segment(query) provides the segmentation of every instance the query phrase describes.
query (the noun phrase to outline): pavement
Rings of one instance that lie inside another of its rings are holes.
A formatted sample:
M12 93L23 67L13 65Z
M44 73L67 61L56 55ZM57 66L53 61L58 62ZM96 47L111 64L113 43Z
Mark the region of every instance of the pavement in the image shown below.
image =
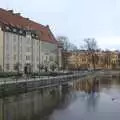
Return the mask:
M13 78L15 79L11 78L0 78L0 85L5 84L13 84L17 82L17 83L21 83L29 81L38 81L43 80L56 79L63 79L69 77L77 76L80 75L78 76L86 75L92 72L84 71L85 72L81 71L70 75L66 75L51 77L50 75L49 77L47 76L41 78L37 77L39 78L21 78L17 79Z

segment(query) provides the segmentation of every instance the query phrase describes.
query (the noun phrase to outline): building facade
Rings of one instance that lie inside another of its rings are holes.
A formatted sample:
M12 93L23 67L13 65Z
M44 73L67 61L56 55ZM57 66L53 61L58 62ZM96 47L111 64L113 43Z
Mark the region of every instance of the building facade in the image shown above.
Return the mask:
M80 51L74 51L68 52L64 52L63 56L64 60L63 65L65 69L75 70L90 69L119 69L120 67L120 53L117 51L97 51L93 53L91 53L87 51L82 50Z
M50 29L49 26L44 26L31 20L27 18L22 17L21 15L17 13L13 13L13 11L12 10L8 10L0 9L0 71L9 72L14 72L18 70L21 72L24 72L26 67L29 71L34 72L39 72L42 66L43 67L49 69L53 64L56 68L60 66L61 66L61 49L58 44L58 43L55 38Z

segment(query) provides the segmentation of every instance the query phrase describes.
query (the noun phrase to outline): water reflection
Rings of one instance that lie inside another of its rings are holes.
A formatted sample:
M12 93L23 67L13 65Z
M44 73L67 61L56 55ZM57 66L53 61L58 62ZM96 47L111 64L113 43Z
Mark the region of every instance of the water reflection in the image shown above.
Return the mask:
M95 78L91 78L81 81L76 82L78 83L74 83L74 89L76 89L78 91L84 92L85 99L84 99L86 102L86 109L88 112L93 111L95 111L95 109L97 105L97 101L99 100L99 97L100 93L99 95L100 84L99 80Z
M108 120L112 120L116 115L116 120L119 120L120 116L120 108L118 104L120 103L120 102L113 101L112 100L113 97L119 99L116 101L119 101L120 95L120 77L118 76L107 77L103 76L105 77L99 77L89 78L85 80L77 80L73 82L72 86L62 86L51 88L42 89L34 92L26 93L21 95L9 97L2 99L0 99L0 120L74 120L72 119L79 120Z
M0 100L0 120L35 120L43 120L43 118L46 119L45 117L49 115L53 110L53 109L57 107L57 106L63 98L61 95L60 90L60 88L55 88L51 89L46 89L35 92L28 93L24 94L18 96L10 97L3 99ZM67 94L66 92L65 94Z
M98 80L95 78L89 78L89 79L77 81L78 82L75 81L73 85L73 88L77 90L78 91L85 91L83 92L90 93L99 92L99 80Z

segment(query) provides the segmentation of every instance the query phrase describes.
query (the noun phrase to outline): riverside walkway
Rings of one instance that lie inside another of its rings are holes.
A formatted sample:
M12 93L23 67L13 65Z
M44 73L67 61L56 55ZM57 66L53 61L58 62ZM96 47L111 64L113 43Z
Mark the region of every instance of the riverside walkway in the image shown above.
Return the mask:
M85 71L87 72L77 72L73 74L69 75L65 75L53 77L36 78L30 78L22 79L6 80L1 80L0 83L0 96L5 95L7 95L17 93L21 93L38 89L42 88L51 87L55 86L64 85L73 80L79 79L81 78L85 78L85 77L93 74L94 73L96 72L91 72Z
M33 80L33 82L37 81L41 81L45 80L43 81L53 80L53 79L57 81L62 80L62 82L64 78L64 80L69 78L73 78L76 77L74 78L79 77L83 77L87 75L91 74L91 72L78 72L70 75L53 76L55 77L51 76L43 77L27 78L18 78L10 79L12 78L7 79L5 78L2 80L0 80L0 85L7 84L12 84L18 82L16 83L28 82L32 82Z

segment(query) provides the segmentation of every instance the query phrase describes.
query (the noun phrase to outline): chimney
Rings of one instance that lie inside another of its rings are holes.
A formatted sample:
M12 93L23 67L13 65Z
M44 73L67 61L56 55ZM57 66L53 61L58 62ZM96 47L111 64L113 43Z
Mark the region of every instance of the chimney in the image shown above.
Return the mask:
M13 13L13 10L8 10L8 12Z
M26 18L26 20L29 20L29 18Z
M20 16L22 14L20 13L15 13L15 15Z
M47 28L49 28L49 25L46 25Z

